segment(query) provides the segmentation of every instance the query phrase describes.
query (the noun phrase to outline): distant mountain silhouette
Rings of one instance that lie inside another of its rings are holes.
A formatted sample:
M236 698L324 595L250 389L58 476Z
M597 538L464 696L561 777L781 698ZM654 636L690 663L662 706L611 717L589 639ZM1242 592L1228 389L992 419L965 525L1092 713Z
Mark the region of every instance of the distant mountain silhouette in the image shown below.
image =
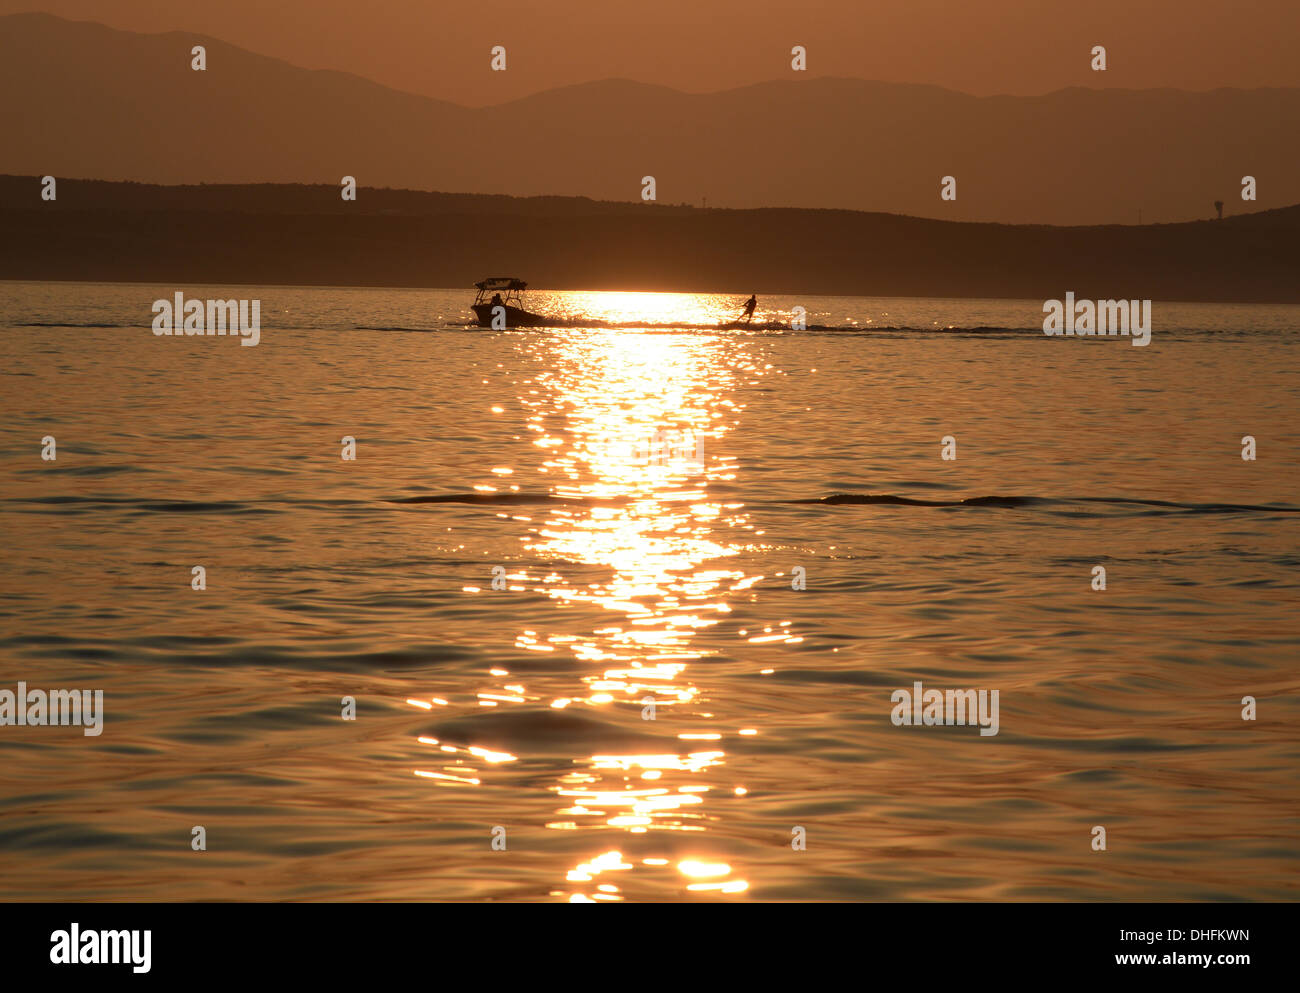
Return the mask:
M1212 221L1134 226L1061 227L940 221L896 215L835 210L773 209L735 210L552 197L526 198L368 189L356 203L341 201L336 186L158 186L63 179L55 201L41 201L39 176L0 176L0 279L57 279L156 282L170 284L269 284L457 287L493 274L515 274L543 288L992 297L1060 299L1067 290L1086 298L1300 303L1300 205Z
M935 87L828 78L790 79L701 96L617 79L567 87L493 107L473 109L389 89L348 73L307 70L193 33L143 35L37 13L0 17L0 166L2 172L168 183L333 183L355 175L364 196L381 186L518 195L574 195L639 202L642 176L655 176L659 201L742 208L784 206L890 211L944 219L1057 224L1129 223L1179 220L1213 216L1215 199L1225 200L1227 215L1300 201L1300 89L1185 91L1072 88L1037 97L973 97ZM1258 202L1240 201L1241 179L1249 174L1258 180ZM207 71L192 71L190 49L198 43L207 48ZM957 200L940 200L941 178L957 177Z

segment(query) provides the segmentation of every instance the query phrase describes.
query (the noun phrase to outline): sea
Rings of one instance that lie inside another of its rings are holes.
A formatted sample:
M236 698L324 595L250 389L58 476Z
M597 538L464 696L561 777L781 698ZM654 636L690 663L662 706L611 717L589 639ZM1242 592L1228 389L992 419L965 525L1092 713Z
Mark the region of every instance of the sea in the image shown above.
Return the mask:
M531 292L528 305L556 326L525 331L477 329L470 321L473 290L0 282L0 899L12 901L1277 901L1300 895L1300 307L1152 302L1151 338L1045 336L1044 301L759 296L752 323L731 327L747 294ZM155 303L185 298L259 300L259 337L154 334ZM99 727L15 721L21 692L102 691Z

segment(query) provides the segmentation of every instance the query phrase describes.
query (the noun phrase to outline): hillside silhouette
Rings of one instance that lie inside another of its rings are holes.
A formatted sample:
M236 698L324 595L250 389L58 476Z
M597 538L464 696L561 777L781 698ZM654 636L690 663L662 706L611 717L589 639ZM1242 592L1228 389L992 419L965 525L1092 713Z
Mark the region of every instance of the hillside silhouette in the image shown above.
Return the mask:
M1212 221L1161 225L1065 227L954 222L856 211L783 209L734 210L554 197L522 198L361 188L356 202L343 202L334 185L164 186L61 179L56 202L41 202L37 176L0 176L0 278L202 283L467 287L485 275L507 273L523 277L536 287L782 293L1058 298L1070 289L1080 297L1300 303L1300 205Z

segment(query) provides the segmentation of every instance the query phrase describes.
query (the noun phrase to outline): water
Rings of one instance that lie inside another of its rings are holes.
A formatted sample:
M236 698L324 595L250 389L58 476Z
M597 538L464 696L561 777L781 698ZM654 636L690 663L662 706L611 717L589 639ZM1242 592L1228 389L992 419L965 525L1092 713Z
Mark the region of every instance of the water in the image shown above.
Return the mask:
M761 297L755 330L717 331L746 295L547 294L537 303L571 326L529 333L470 330L462 291L180 287L191 295L260 298L262 342L152 336L150 304L176 286L0 283L4 559L0 565L0 688L102 688L103 735L71 727L0 727L0 898L81 900L1273 900L1297 898L1297 602L1299 308L1155 304L1152 344L1044 337L1040 302ZM1000 728L893 726L891 693L919 681L927 688L999 690ZM806 307L810 331L782 331L795 304ZM41 461L44 436L57 438L57 462ZM1257 698L1258 720L1242 721L1242 697ZM206 828L207 851L191 850L193 826ZM190 589L193 566L205 566L207 590ZM1096 825L1107 828L1107 851L1091 850ZM356 698L356 721L340 719L344 696ZM1106 567L1107 590L1092 590L1094 566ZM342 460L343 436L356 438L356 460ZM1259 458L1240 458L1249 433ZM939 457L950 434L958 459Z

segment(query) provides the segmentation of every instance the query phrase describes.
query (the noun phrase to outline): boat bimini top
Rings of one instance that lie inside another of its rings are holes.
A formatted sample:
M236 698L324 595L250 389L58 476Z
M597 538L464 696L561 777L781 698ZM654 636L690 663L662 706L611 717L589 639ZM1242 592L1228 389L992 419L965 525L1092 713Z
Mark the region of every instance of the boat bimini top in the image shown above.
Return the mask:
M524 281L513 277L491 277L482 280L474 284L477 290L475 304L484 302L490 294L503 293L503 302L508 304L512 301L519 307L519 294L526 289L528 284Z
M521 291L527 288L526 282L513 277L491 277L475 283L476 288L481 291L489 291L510 290Z

